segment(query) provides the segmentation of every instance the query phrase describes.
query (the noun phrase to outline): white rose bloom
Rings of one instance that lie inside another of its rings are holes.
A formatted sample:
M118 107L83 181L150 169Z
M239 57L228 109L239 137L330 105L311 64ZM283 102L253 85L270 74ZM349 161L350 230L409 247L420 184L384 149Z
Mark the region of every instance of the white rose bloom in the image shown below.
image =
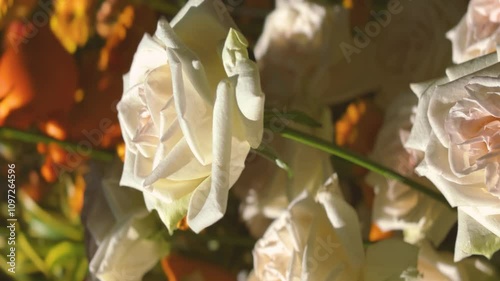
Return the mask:
M320 190L314 198L304 192L291 203L287 211L274 221L261 239L256 244L253 252L254 258L254 268L253 277L249 280L264 280L268 281L279 280L358 280L364 260L364 255L357 215L353 208L344 201L336 182L332 182L324 189Z
M372 172L367 176L366 180L375 190L376 195L374 201L372 219L383 231L402 230L405 236L405 240L410 243L415 243L424 238L429 239L435 245L439 245L457 220L456 212L445 205L413 189L398 181L386 178L381 175ZM403 94L398 97L388 108L386 113L383 127L379 131L371 157L375 161L398 172L403 175L421 183L437 191L429 181L415 174L414 169L423 157L423 152L415 150L403 148L410 133L418 100L416 97Z
M148 212L141 197L141 193L131 188L119 186L122 164L120 160L116 159L115 163L108 167L103 167L93 164L86 180L87 186L85 204L82 214L82 218L87 228L90 240L86 242L90 256L89 269L93 278L102 281L140 281L146 273L152 269L168 251L168 246L162 237L163 229L161 223L155 215Z
M310 99L314 99L318 104L326 102L330 103L341 102L372 89L375 80L365 81L361 83L356 74L366 66L365 55L347 64L342 50L338 46L344 42L352 43L352 39L349 20L349 12L340 6L324 5L316 2L303 0L282 0L276 2L276 8L266 19L263 32L256 44L254 51L261 70L263 88L266 93L268 103L282 105L290 102L303 100L306 96Z
M500 277L492 265L482 259L475 257L471 257L458 262L454 262L452 253L446 252L437 252L427 241L422 241L419 246L420 246L418 261L418 270L420 274L420 278L416 280L439 281L490 281L499 280Z
M119 118L126 146L125 164L121 184L142 190L148 210L157 210L164 224L172 231L180 220L187 215L187 223L196 233L220 219L225 213L229 189L238 178L244 167L244 161L251 147L259 147L263 131L263 116L264 96L261 90L257 65L248 58L246 39L236 29L222 2L218 0L190 0L170 23L160 19L155 36L145 35L135 55L130 72L125 78L124 94L118 106Z
M335 177L325 187L319 190L314 198L304 192L291 203L287 211L274 221L264 235L257 243L253 251L254 259L254 270L250 276L249 281L263 280L267 281L280 280L342 281L347 280L351 281L362 280L373 281L402 280L392 278L401 276L412 267L416 268L417 254L417 248L401 241L386 241L370 246L365 259L358 218L354 209L343 199Z
M500 65L497 54L491 54L447 69L447 77L432 82L413 85L414 90L419 98L419 102L415 122L406 146L425 152L424 160L416 167L417 173L430 179L443 194L451 205L458 208L458 234L455 253L456 261L473 254L481 254L489 257L500 248L500 109Z
M448 32L447 37L451 40L453 48L453 61L456 63L461 63L474 58L487 54L495 52L497 44L500 43L500 2L497 0L471 0L466 13L458 25Z

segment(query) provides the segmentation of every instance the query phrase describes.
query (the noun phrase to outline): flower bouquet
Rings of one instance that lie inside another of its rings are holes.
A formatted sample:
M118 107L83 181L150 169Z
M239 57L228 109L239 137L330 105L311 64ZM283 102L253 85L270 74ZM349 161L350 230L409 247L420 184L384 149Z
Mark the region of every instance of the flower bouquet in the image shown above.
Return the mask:
M155 280L251 280L355 281L418 280L500 280L500 47L499 0L345 0L341 1L283 0L203 0L173 1L147 0L31 1L0 1L0 30L3 43L0 58L0 153L2 188L0 244L0 280L126 281Z

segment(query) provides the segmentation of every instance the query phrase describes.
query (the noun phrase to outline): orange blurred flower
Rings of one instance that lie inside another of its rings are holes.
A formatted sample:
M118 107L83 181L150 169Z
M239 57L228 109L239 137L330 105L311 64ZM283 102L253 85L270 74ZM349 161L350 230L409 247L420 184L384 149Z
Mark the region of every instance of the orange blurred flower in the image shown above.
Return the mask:
M342 4L345 9L352 9L353 7L353 0L343 0Z
M124 8L107 39L106 44L101 51L98 67L100 71L108 70L124 74L129 71L137 46L146 32L152 34L156 27L158 17L154 11L144 6L133 6L129 5Z
M75 215L80 215L81 211L83 207L84 199L85 187L86 189L85 181L82 175L81 174L77 174L74 181L74 184L69 186L68 189L68 200L70 208Z
M42 165L40 172L43 178L47 182L52 183L56 181L60 175L59 173L66 171L72 171L80 165L70 165L71 157L69 157L69 153L57 144L53 143L48 144L38 143L37 146L37 151L45 157L44 163Z
M393 231L389 231L385 232L380 229L377 225L378 224L373 223L371 226L369 236L369 241L371 242L375 242L393 237L394 236L394 232Z
M363 99L350 103L343 116L335 123L336 135L336 144L350 149L362 154L367 154L372 150L377 133L381 126L383 121L383 114L371 100L366 99Z
M66 137L66 132L62 126L58 123L53 120L49 120L41 125L41 130L47 134L49 136L58 140L64 140Z
M30 171L28 177L28 182L24 183L20 187L29 197L37 203L41 201L45 192L46 186L40 180L38 173L35 171Z
M124 162L124 160L126 149L125 144L124 142L120 142L116 147L116 152L121 161Z
M179 255L172 254L162 259L161 261L162 267L169 281L178 281L185 280L189 277L204 280L231 281L235 281L237 278L222 267L205 262L184 257Z

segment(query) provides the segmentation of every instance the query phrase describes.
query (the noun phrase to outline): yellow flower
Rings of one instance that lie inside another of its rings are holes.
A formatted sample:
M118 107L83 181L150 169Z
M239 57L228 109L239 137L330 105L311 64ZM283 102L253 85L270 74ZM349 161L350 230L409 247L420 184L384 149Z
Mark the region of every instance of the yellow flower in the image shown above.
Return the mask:
M74 53L79 46L83 46L87 41L91 32L90 23L89 12L94 4L94 0L75 0L71 1L67 0L55 1L54 8L54 13L51 18L50 23L51 28L62 44L70 53Z

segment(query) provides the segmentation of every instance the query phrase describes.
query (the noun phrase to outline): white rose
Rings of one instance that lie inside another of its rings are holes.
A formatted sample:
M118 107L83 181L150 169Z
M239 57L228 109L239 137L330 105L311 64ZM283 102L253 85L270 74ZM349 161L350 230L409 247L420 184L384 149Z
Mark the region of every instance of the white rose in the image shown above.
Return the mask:
M171 232L179 220L187 214L187 223L196 233L212 224L225 214L228 192L243 170L245 159L251 147L255 148L259 146L263 130L263 114L264 96L260 88L259 74L255 63L248 59L247 43L242 34L237 31L223 4L218 0L190 0L170 24L160 19L155 36L145 35L139 46L129 73L125 78L124 94L118 106L119 118L126 145L125 165L121 184L143 191L147 207L156 210Z
M254 258L254 270L250 276L249 281L264 280L268 281L277 280L300 280L351 281L362 280L373 281L400 280L399 277L412 267L416 268L417 254L417 248L401 241L388 240L369 246L365 259L358 218L355 211L342 197L335 176L323 188L319 190L314 198L304 192L291 203L287 211L274 221L261 239L256 244L253 252Z
M481 254L489 257L500 248L500 148L500 90L500 65L497 54L491 54L447 69L447 77L431 82L412 86L419 99L415 123L406 146L423 151L425 155L423 160L416 169L417 173L425 176L432 181L443 194L451 205L458 207L458 234L455 255L456 260L474 254Z
M366 181L374 187L376 195L374 201L372 219L383 231L398 230L404 231L406 241L414 243L423 238L428 238L435 246L440 244L456 221L456 213L447 206L409 187L398 181L386 178L373 172L367 176ZM371 157L375 161L398 172L403 175L421 183L437 191L429 181L415 174L414 169L423 157L423 152L411 149L405 149L403 145L408 138L413 122L414 114L418 100L416 97L403 94L398 97L387 109L383 126L378 133L376 141Z
M330 66L343 58L341 50L337 47L341 42L350 40L348 11L339 6L323 5L311 1L293 0L277 1L276 8L266 19L263 32L256 44L254 51L261 70L263 88L266 92L268 103L282 105L295 100L313 99L317 101L323 99L325 95L331 95L331 89L318 86L318 80L331 74L328 71Z
M93 276L102 281L140 281L145 274L155 266L168 251L168 246L162 237L162 229L161 224L155 215L148 212L141 197L141 193L131 188L119 186L119 180L121 175L122 163L117 159L110 167L103 167L93 163L86 180L87 184L85 204L82 214L82 219L88 231L90 240L86 242L90 255L89 270Z
M291 203L287 211L274 221L261 239L256 244L253 252L254 258L254 268L253 277L249 280L319 280L358 280L361 274L364 258L358 219L354 209L344 201L336 182L331 182L329 186L317 193L316 198L310 197L305 191Z
M466 13L458 25L448 32L447 37L451 40L453 48L453 61L456 63L461 63L474 58L487 54L492 53L496 51L496 46L500 41L500 2L497 0L471 0Z

